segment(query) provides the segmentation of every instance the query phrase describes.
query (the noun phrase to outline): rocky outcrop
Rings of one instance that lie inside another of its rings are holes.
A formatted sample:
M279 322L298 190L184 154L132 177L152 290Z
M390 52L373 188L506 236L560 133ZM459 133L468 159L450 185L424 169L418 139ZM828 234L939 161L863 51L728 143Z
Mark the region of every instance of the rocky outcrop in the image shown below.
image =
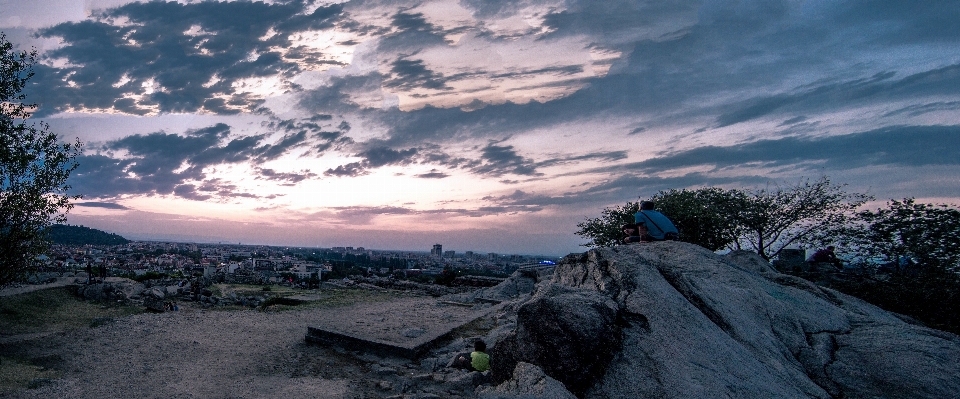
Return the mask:
M659 242L596 250L566 257L556 268L552 279L538 284L535 294L518 308L515 330L496 343L491 351L495 384L515 380L512 375L523 362L535 365L579 397L594 398L718 398L776 397L781 398L929 398L960 397L960 339L956 335L912 324L858 299L776 272L758 256L739 252L722 257L694 245L678 242Z
M538 367L529 363L519 362L515 368L511 379L495 387L481 388L478 397L482 399L504 399L513 398L536 399L572 399L576 398L558 381L548 376Z
M125 301L133 299L139 299L140 295L144 292L144 285L130 279L110 277L103 282L86 285L77 285L77 291L78 295L85 299L102 302Z

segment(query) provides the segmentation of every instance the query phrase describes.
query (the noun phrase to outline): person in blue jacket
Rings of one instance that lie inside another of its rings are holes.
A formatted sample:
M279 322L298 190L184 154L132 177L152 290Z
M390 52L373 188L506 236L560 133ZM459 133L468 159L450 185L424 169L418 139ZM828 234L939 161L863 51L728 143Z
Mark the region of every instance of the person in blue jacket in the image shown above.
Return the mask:
M645 225L647 229L647 234L656 241L671 240L677 240L679 231L666 215L654 210L655 203L651 201L642 201L640 204L640 210L635 215L635 221L637 225Z

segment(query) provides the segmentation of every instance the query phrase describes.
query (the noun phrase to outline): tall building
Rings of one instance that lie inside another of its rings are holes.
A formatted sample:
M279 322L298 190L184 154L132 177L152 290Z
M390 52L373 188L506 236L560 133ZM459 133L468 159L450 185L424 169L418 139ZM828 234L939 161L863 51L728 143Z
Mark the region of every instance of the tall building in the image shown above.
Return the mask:
M431 255L441 257L442 255L442 245L440 244L435 244L434 243L432 251L431 249Z

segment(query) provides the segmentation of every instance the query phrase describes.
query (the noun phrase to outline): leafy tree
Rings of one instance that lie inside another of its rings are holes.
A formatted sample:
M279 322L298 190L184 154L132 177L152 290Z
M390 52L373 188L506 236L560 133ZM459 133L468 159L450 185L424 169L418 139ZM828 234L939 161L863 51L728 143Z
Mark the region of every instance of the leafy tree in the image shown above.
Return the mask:
M936 205L915 202L911 197L902 201L890 200L886 209L868 210L858 213L860 225L853 229L853 242L860 258L885 261L898 264L902 261L908 259L917 264L950 272L960 272L960 210L944 204Z
M862 194L850 194L843 191L843 185L832 184L827 177L812 182L806 181L792 187L751 191L734 189L728 190L712 187L689 190L671 190L661 191L651 197L657 208L674 222L680 233L679 240L696 244L715 251L723 248L752 250L768 261L777 256L784 247L797 244L812 244L824 242L845 226L855 212L869 197ZM603 247L618 245L622 236L621 225L634 222L633 215L639 209L639 202L628 202L625 206L604 209L600 217L587 220L578 224L579 229L576 234L592 240L584 246Z
M856 224L845 232L850 245L849 249L861 265L860 272L837 282L833 287L845 293L859 297L882 308L913 317L934 328L960 333L960 245L960 210L950 206L919 203L910 198L901 201L891 200L884 209L860 211ZM878 263L883 264L882 273L875 272Z
M589 247L609 247L622 244L623 233L621 227L625 224L634 223L634 214L639 211L639 202L627 202L625 205L602 209L600 217L586 220L577 224L579 230L575 233L591 241L583 245Z
M0 32L0 286L9 283L41 265L37 257L49 248L49 241L45 231L51 224L66 222L66 213L72 206L70 200L81 197L66 195L69 187L66 183L68 176L77 166L75 159L82 147L78 139L74 144L60 142L56 134L49 131L49 126L43 123L35 124L26 122L38 105L24 103L26 96L21 92L34 73L32 68L36 62L37 52L13 51L13 45Z
M744 192L737 190L725 190L714 187L707 187L694 190L677 190L673 189L659 192L650 198L656 205L656 209L671 218L679 232L679 240L702 246L712 251L716 251L728 247L735 242L740 235L737 225L730 223L730 215L746 200Z
M729 214L734 231L739 238L734 243L733 249L747 249L755 251L766 260L774 258L786 247L797 244L815 244L830 240L835 232L844 228L848 224L858 208L871 198L865 194L847 193L843 190L844 185L835 185L825 176L813 182L807 180L793 187L759 190L747 194L737 201L734 209L725 209Z

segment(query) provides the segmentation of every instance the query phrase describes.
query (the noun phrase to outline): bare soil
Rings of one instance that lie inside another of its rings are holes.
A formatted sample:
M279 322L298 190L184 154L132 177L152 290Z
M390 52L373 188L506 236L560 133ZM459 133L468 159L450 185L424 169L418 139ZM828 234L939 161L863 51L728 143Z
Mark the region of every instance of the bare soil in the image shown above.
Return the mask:
M423 309L439 309L436 298L415 296L402 292L370 292L346 290L342 292L327 292L330 302L320 301L308 306L276 306L261 310L209 310L188 302L180 302L181 311L98 317L85 326L54 326L42 331L12 333L10 322L0 328L0 381L5 373L32 376L25 386L8 383L0 388L0 397L23 398L356 398L474 397L472 387L446 383L463 376L458 371L437 369L442 357L418 361L378 356L304 343L306 328L321 320L339 319L354 322L364 315L402 312L402 309L421 309L407 317L393 317L397 325L380 324L380 330L409 328L410 322L424 316ZM76 300L108 312L111 307ZM478 333L464 330L464 334Z

